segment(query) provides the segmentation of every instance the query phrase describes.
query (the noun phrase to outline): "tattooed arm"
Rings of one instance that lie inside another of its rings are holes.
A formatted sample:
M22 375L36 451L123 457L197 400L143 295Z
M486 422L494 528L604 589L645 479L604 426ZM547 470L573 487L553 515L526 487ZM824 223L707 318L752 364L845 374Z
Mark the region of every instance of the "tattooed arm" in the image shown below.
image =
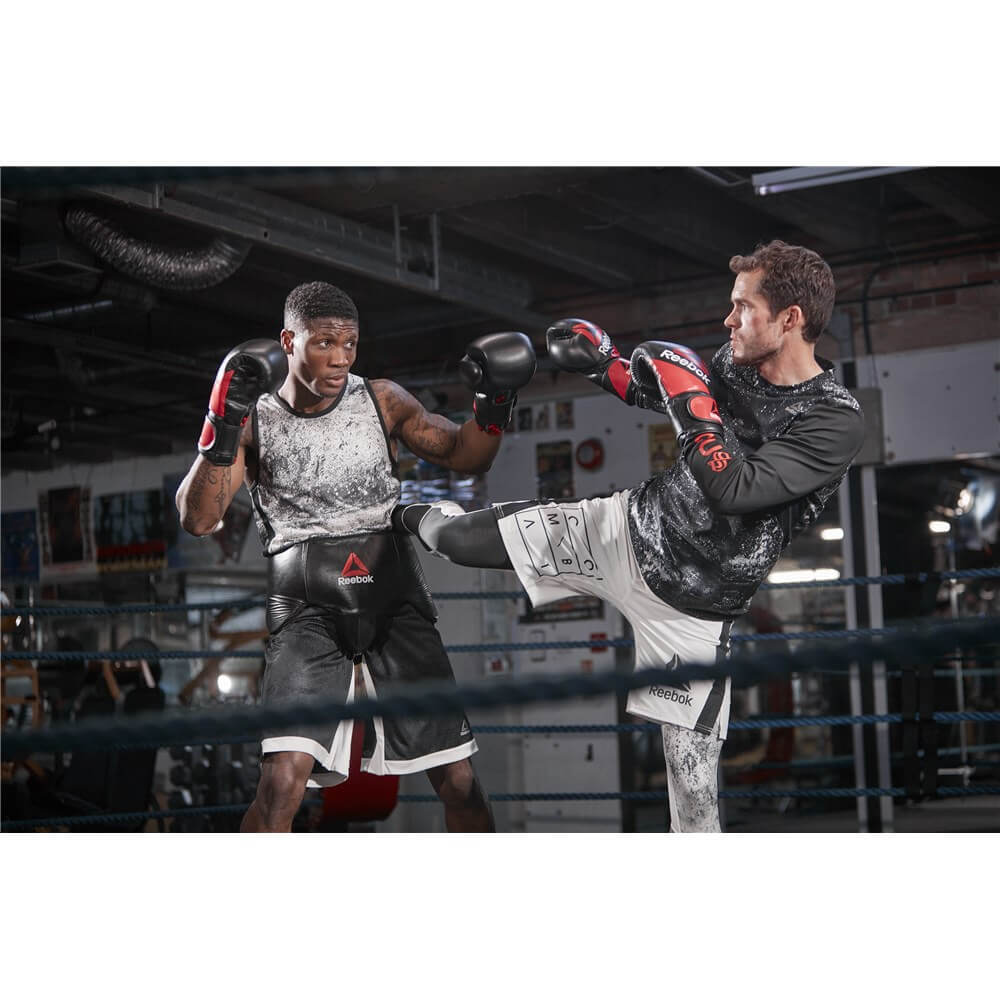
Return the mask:
M177 491L175 502L180 514L182 527L191 534L198 536L211 534L221 521L233 498L243 484L244 478L252 476L255 466L251 427L254 422L249 420L243 431L234 463L228 466L213 465L200 453Z
M373 380L370 384L377 400L390 438L399 439L416 455L434 463L462 473L482 473L489 469L499 449L502 435L487 434L471 419L459 425L438 414L429 413L414 396L397 384L388 380Z

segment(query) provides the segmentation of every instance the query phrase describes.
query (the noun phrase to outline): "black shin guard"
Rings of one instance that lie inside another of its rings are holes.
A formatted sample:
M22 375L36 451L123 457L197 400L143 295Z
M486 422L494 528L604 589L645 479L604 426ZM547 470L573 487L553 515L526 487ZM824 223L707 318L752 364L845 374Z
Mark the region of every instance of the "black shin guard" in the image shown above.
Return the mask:
M483 568L512 569L492 510L486 509L465 513L455 503L449 507L437 503L400 506L393 511L392 520L394 529L415 535L427 550L460 565Z

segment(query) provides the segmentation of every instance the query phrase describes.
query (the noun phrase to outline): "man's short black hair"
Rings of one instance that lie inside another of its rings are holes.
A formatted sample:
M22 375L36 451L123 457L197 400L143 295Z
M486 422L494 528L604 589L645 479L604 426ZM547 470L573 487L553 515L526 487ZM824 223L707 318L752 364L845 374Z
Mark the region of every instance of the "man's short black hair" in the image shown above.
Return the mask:
M322 281L316 281L300 285L293 289L286 299L284 311L284 327L295 332L303 332L306 321L319 318L332 318L358 322L358 311L352 299L338 287Z

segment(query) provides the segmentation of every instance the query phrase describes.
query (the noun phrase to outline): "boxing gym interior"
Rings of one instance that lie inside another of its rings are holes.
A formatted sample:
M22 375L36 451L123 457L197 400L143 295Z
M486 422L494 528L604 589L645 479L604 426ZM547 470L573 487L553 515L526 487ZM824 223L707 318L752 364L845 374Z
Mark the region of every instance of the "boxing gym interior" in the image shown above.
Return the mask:
M815 522L788 546L732 632L732 707L718 774L722 830L738 833L980 833L1000 831L1000 565L997 546L1000 451L1000 169L989 167L9 167L2 172L2 826L4 832L235 833L253 796L260 767L266 566L245 487L210 536L194 538L182 529L173 497L194 458L215 368L237 342L279 336L285 296L301 282L328 281L351 295L360 312L356 375L398 382L429 411L460 423L472 416L472 394L458 372L467 343L495 331L523 331L537 350L537 372L524 388L491 469L463 476L401 451L402 502L453 501L467 511L527 498L593 498L638 485L677 461L675 433L662 412L625 406L581 377L558 369L546 352L545 330L559 317L583 317L606 330L624 355L650 339L686 345L707 362L728 339L732 258L774 238L815 250L831 265L838 289L833 318L816 347L864 409L865 441L843 483ZM576 596L533 608L512 572L462 567L416 547L478 750L472 760L502 834L655 833L668 829L665 765L658 727L624 711L635 646L628 621L604 600ZM357 725L347 781L307 792L292 826L299 833L443 833L442 808L424 774L375 775L360 771L362 725ZM431 695L416 710L436 711Z

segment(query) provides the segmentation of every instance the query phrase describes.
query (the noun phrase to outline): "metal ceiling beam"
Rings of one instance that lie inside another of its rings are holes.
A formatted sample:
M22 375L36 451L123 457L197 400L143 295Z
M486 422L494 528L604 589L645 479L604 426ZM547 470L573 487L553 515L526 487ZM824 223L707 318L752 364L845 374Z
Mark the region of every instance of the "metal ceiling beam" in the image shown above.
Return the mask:
M12 397L48 400L62 407L89 407L99 412L91 416L82 415L75 419L79 424L84 424L128 416L132 425L137 420L157 421L168 409L176 414L202 416L204 410L194 392L189 396L178 397L176 392L168 394L160 390L150 389L148 381L140 387L134 378L120 378L116 381L107 378L105 373L101 372L101 381L82 385L62 378L59 395L52 395L52 368L22 364L18 365L16 385L5 385L4 392Z
M939 211L961 225L972 228L996 223L995 202L991 211L972 189L966 177L959 185L939 170L924 170L896 178L893 182L923 203Z
M294 198L337 211L367 214L397 208L408 217L436 212L448 212L465 206L547 193L570 181L579 182L581 173L596 176L621 168L590 167L358 167L341 169L336 175L310 184L309 179L289 185L254 182L252 186L281 193L281 187L294 188Z
M544 218L538 208L524 203L501 202L466 207L449 213L445 216L446 226L472 238L521 255L549 267L554 267L587 280L601 287L615 288L648 278L655 270L655 263L645 255L594 237L562 230L553 221Z
M40 195L61 197L73 188L102 184L139 185L162 183L224 182L251 184L259 183L282 184L308 183L319 184L336 180L355 168L327 167L149 166L91 166L87 167L4 167L3 184L5 190L24 194L32 198Z
M397 337L423 333L430 333L463 325L481 324L483 321L480 315L470 314L467 310L448 305L431 304L386 311L368 311L362 315L363 333L365 328L371 330L372 339L377 342Z
M189 376L204 382L206 375L205 363L199 360L184 358L167 352L129 347L118 342L76 332L70 332L20 320L3 318L3 336L29 343L137 364L148 369Z
M533 295L530 283L519 277L436 248L429 243L395 237L387 232L251 189L177 187L168 193L158 184L151 191L103 186L88 189L91 194L147 209L221 233L241 238L434 298L458 303L529 328L545 328L545 318L526 308Z
M706 195L704 188L698 189L676 171L628 177L626 186L592 185L565 192L565 197L578 207L611 224L666 248L710 269L719 269L738 247L743 245L753 231L744 211L726 212L724 205L726 195Z
M577 192L572 195L573 202L582 210L627 232L632 233L706 266L718 266L719 255L715 250L706 246L703 239L695 238L692 232L682 233L678 231L679 216L674 216L671 226L667 227L657 213L651 212L638 203L632 204L620 199L590 192Z
M806 192L787 192L762 198L744 186L720 190L720 197L725 201L735 201L779 222L794 226L807 236L818 237L829 249L847 249L877 243L881 209L874 201L868 202L859 200L856 194L850 196L832 191L810 189ZM744 246L739 252L748 252L753 246Z

